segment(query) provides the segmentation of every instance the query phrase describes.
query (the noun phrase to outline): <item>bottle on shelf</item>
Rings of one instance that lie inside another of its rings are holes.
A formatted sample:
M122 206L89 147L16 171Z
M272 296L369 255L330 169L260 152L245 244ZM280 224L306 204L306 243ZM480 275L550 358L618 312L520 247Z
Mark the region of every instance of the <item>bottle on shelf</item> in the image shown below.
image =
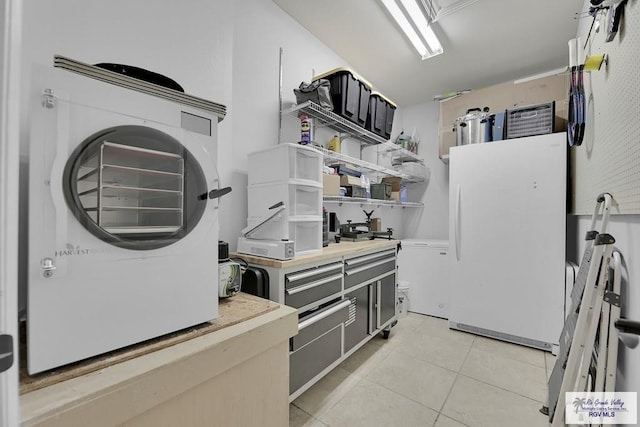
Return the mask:
M338 153L341 151L340 146L340 139L338 135L334 135L334 136L327 144L327 149L331 151L338 152Z
M309 145L311 142L311 129L310 122L308 116L304 115L300 115L301 125L301 138L300 143L303 145Z

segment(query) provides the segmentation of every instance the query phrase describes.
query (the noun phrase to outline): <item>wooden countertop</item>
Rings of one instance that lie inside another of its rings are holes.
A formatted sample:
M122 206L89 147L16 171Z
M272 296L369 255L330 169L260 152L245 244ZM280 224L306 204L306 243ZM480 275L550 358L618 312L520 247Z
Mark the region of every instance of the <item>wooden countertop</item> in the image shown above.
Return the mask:
M73 425L111 426L123 424L162 405L167 405L172 411L186 393L195 393L195 400L202 399L198 392L200 386L218 378L222 381L218 387L233 387L223 381L240 376L245 382L254 380L252 374L248 376L237 370L278 346L286 358L289 338L298 332L298 318L296 309L240 292L234 297L220 301L218 318L210 322L104 355L23 380L20 400L21 424L25 426L42 425L61 427ZM208 407L219 402L207 403L190 401L179 408L193 412L194 407ZM251 369L265 370L263 366L253 364ZM221 402L231 409L235 402ZM285 386L284 393L286 403L288 391ZM235 399L241 391L236 390ZM241 387L248 387L244 382Z
M401 242L398 240L375 239L356 242L343 240L339 243L331 243L327 246L316 252L303 254L295 257L294 259L283 261L240 253L233 253L232 256L244 259L251 264L277 268L287 268L319 261L332 258L362 254L373 251L396 247Z
M185 329L88 359L35 375L28 375L26 368L26 347L22 338L20 373L20 395L74 378L171 346L239 323L277 309L280 305L274 302L241 292L233 297L219 300L219 313L216 319Z

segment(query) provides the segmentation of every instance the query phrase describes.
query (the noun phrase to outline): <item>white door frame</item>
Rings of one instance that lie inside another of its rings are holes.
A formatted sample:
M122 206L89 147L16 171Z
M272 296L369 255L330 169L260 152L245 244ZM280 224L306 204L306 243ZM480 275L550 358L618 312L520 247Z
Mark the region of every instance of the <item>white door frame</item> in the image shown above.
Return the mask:
M19 132L20 94L20 51L22 16L22 0L0 0L0 335L6 334L13 337L13 353L14 363L9 369L0 374L0 427L10 427L17 426L19 422L18 369L18 227Z

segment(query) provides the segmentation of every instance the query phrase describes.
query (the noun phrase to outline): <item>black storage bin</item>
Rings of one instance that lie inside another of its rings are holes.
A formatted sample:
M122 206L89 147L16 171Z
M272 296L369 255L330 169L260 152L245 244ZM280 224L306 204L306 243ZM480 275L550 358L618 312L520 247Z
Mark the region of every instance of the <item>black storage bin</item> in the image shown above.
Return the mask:
M396 109L396 105L390 102L387 102L386 107L386 122L385 133L384 137L388 139L391 137L393 122L394 114Z
M396 105L380 93L375 91L371 93L369 101L369 108L365 125L365 129L366 129L384 138L389 139L391 136L394 114L396 109Z
M332 103L334 107L333 112L347 119L352 122L364 127L367 117L371 92L371 85L347 68L338 68L313 78L314 81L322 78L330 81L331 85L330 91Z

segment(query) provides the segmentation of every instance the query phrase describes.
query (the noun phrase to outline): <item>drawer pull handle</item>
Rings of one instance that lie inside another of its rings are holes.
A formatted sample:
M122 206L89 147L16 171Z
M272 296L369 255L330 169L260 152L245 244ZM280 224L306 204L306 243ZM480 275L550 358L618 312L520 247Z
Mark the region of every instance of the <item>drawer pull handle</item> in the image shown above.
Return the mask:
M317 315L303 321L299 323L299 330L302 330L307 327L312 325L329 316L339 311L348 307L351 303L349 299L343 301L337 305L326 310Z
M382 257L382 256L395 255L395 249L392 250L380 253L372 254L372 255L359 258L349 259L350 260L345 260L345 264L348 266L356 265L364 263L368 261L376 259Z
M394 257L390 258L383 259L375 263L368 264L364 266L357 268L345 271L345 276L348 276L353 275L384 264L395 261Z
M330 282L336 280L342 279L342 274L340 273L335 275L316 281L300 286L286 290L285 293L290 296L300 292L302 292L313 288Z
M293 282L310 277L316 275L322 274L336 270L342 268L342 262L337 264L333 264L328 266L307 271L296 274L292 274L285 276L289 282Z

